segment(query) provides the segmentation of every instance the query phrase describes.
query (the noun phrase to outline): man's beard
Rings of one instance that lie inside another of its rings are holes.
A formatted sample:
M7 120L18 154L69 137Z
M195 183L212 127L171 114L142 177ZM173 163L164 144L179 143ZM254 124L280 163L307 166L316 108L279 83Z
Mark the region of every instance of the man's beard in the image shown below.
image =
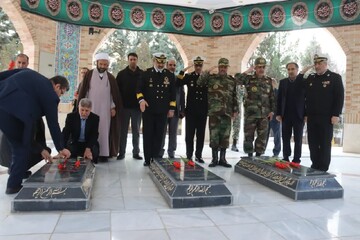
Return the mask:
M108 69L104 68L99 68L97 67L98 72L101 73L103 73Z

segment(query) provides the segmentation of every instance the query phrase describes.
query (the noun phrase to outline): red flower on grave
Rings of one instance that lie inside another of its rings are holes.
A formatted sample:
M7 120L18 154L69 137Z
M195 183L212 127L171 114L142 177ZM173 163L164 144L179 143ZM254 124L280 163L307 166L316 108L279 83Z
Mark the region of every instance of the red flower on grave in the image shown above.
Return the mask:
M182 161L183 161L189 166L194 167L195 165L195 164L191 159L183 158L185 157L180 157Z
M59 163L58 165L58 169L61 170L65 170L67 167L66 168L67 160L66 158L64 161Z
M75 168L79 168L81 163L80 160L81 159L77 159L74 165Z
M289 163L279 162L278 161L274 163L274 166L280 169L285 169L289 167Z
M181 167L181 163L176 161L174 161L173 164L174 167L178 169L182 168Z
M290 167L295 168L300 168L301 167L300 163L292 162L288 165L290 165Z

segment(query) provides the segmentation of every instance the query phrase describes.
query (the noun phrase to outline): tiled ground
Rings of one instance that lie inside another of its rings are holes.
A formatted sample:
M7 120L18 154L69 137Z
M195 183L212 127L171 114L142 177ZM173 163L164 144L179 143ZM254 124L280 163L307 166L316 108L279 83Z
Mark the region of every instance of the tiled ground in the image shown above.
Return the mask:
M69 239L73 240L140 239L152 240L173 239L199 240L246 239L254 240L313 239L334 239L351 240L360 239L360 155L342 153L342 148L334 148L330 172L337 174L337 179L345 189L344 199L307 201L294 201L236 173L231 169L216 167L213 171L220 176L226 179L226 184L234 196L234 202L233 206L189 209L170 209L148 175L149 169L142 166L142 161L132 160L130 143L125 160L119 161L114 160L96 165L96 176L92 199L92 208L89 212L10 213L10 203L14 196L9 196L4 194L7 177L6 169L0 168L0 240L43 240L47 239L56 240ZM242 154L228 151L228 161L234 165ZM308 146L304 145L302 163L306 165L310 165ZM177 154L185 154L185 148L183 140L180 136ZM211 151L206 144L204 154L205 162L210 163ZM266 155L271 155L271 142Z

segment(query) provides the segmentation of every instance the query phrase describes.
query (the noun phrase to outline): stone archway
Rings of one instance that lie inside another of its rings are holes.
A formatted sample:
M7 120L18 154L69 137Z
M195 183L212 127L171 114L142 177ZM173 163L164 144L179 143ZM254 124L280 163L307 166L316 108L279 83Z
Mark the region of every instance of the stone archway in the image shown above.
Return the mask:
M37 69L38 61L36 51L36 45L35 47L36 38L30 22L28 14L24 14L20 8L19 1L5 0L0 1L0 6L8 16L14 26L16 31L18 34L23 45L24 53L29 56L29 68Z

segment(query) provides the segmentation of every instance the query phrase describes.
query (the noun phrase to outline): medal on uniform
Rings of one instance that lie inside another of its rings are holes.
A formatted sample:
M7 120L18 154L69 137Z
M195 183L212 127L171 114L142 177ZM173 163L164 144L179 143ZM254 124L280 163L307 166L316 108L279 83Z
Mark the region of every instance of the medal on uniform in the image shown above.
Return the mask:
M218 89L218 85L216 83L213 87L213 89Z
M251 89L252 92L257 92L257 87L255 86L254 85Z
M169 79L170 78L166 77L164 79L164 83L165 85L169 85L170 84Z
M150 82L152 83L153 81L151 77L149 81Z

